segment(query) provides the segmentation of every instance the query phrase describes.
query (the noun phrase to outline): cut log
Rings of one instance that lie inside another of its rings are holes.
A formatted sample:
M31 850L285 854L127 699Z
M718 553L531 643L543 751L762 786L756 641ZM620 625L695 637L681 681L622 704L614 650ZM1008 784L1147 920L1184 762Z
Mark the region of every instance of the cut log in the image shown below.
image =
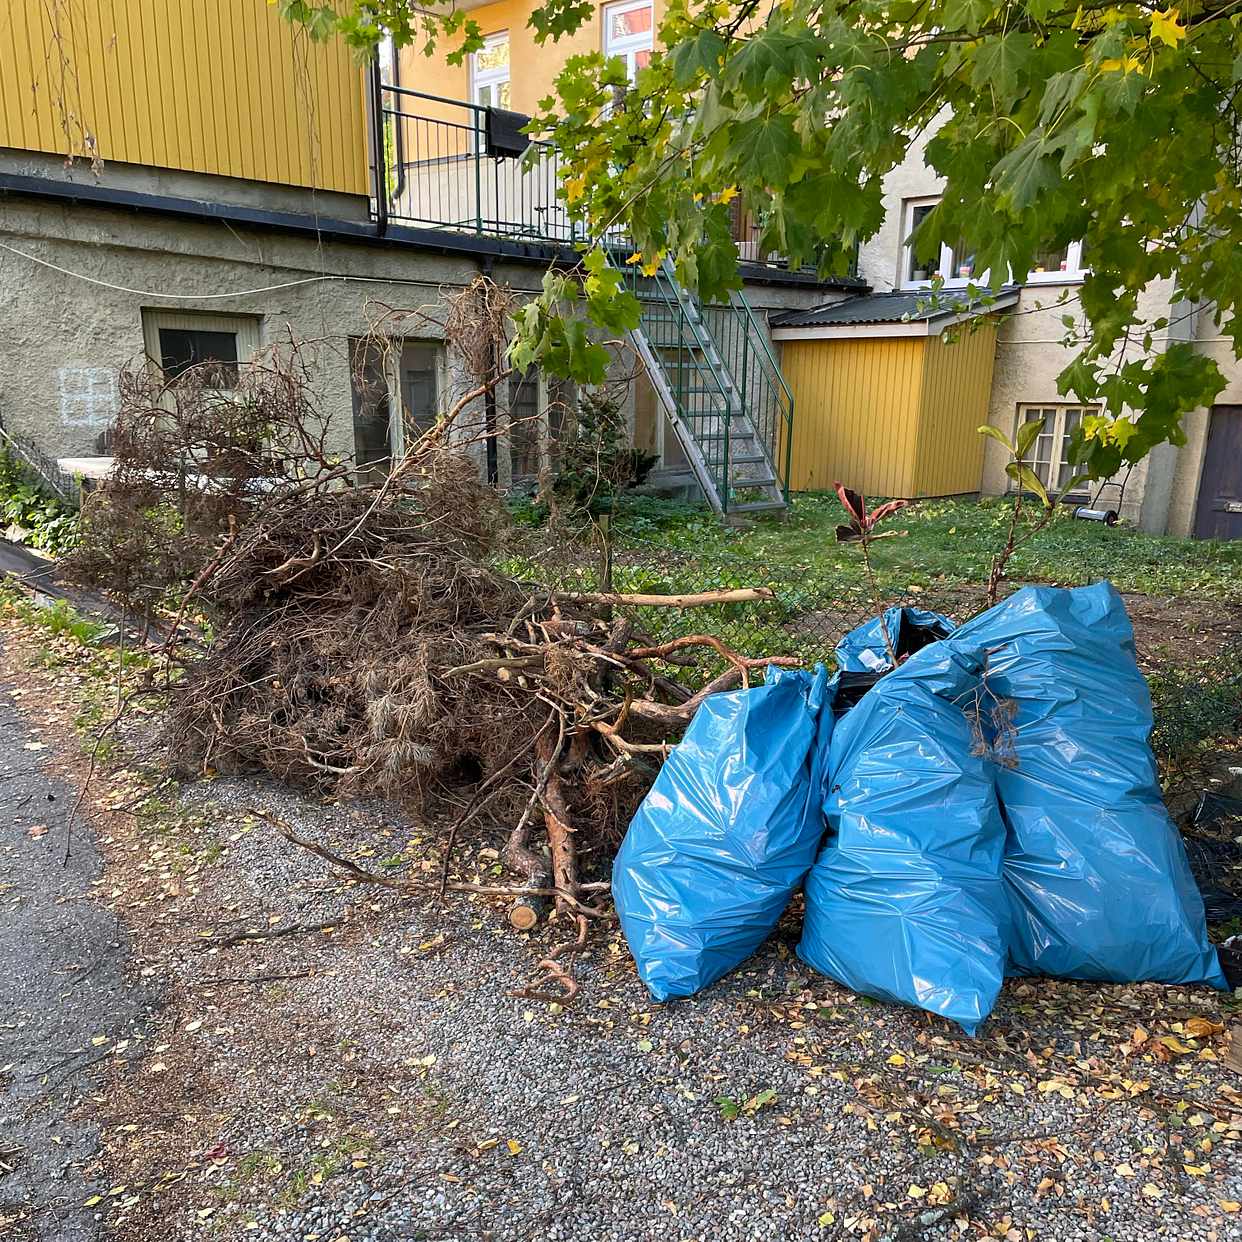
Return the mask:
M508 916L511 926L520 931L531 931L538 925L550 910L551 904L547 897L536 894L519 896L514 902Z

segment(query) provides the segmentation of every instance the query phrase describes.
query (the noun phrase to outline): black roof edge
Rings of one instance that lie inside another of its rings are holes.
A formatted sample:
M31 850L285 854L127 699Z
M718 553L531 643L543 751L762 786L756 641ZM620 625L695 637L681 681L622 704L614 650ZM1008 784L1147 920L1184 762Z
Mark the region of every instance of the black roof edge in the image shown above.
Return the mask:
M517 263L577 265L582 255L572 246L457 233L442 229L409 227L390 223L382 235L372 222L347 220L100 186L64 182L41 177L0 172L0 194L95 206L155 212L193 221L219 222L321 239L382 247L408 247L456 257L509 260ZM745 283L818 289L837 289L866 292L867 284L857 277L831 277L821 280L811 271L786 271L760 264L742 263L738 269Z

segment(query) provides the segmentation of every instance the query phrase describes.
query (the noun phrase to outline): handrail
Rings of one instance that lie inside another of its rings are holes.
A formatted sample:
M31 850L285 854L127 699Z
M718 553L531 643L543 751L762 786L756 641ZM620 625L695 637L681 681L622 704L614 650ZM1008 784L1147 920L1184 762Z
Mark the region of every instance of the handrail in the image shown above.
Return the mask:
M709 360L718 354L703 322L690 311L685 294L665 265L648 276L623 262L610 250L610 261L621 272L624 284L638 297L642 308L642 335L661 353L652 352L651 363L662 372L652 380L664 389L676 412L675 424L693 468L714 495L713 503L723 512L728 510L732 420L737 411L729 377Z
M740 290L734 292L731 302L744 314L752 346L757 345L760 356L767 365L767 379L777 381L784 400L777 403L784 425L784 463L779 475L784 498L788 503L792 462L792 445L795 399L772 350L768 335L760 326L744 293ZM775 463L778 447L775 443L770 448Z

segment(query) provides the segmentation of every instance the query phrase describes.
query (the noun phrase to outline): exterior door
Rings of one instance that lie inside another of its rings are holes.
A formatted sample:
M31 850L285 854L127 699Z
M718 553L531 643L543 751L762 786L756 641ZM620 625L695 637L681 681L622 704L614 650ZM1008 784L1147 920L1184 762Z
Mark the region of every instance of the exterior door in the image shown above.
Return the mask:
M1195 538L1242 539L1242 406L1216 406L1211 410L1210 423L1199 492L1194 531Z

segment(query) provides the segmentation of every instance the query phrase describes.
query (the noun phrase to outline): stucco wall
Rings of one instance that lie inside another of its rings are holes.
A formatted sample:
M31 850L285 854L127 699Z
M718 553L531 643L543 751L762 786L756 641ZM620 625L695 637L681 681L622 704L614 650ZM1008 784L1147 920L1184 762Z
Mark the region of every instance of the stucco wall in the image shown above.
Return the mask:
M313 395L332 423L336 451L352 452L352 405L348 338L366 335L380 305L414 308L437 301L442 286L463 286L477 270L473 263L429 254L315 243L304 239L156 216L10 200L0 207L0 239L18 251L89 278L80 279L0 249L0 309L6 329L0 339L0 407L10 427L55 455L87 455L116 412L116 372L144 358L143 309L192 310L261 317L261 344L300 341ZM518 288L535 288L534 272L523 269L495 273ZM408 331L420 339L435 340L442 334L434 323Z
M143 309L208 312L260 317L261 344L300 341L314 397L331 420L334 450L346 455L354 450L349 338L366 335L384 307L442 309L443 293L465 285L479 270L476 261L407 248L315 242L299 237L161 215L15 199L0 200L0 242L14 249L0 249L0 411L11 430L56 456L88 456L117 411L117 372L144 358ZM756 286L752 291L761 323L769 311L810 306L825 298L821 290ZM536 264L497 263L492 276L520 293L537 291L543 270ZM445 366L449 401L469 383L450 355ZM409 338L433 341L443 336L434 319L402 329ZM621 350L614 370L617 381L634 371L634 356ZM498 397L499 427L505 426L506 393L503 385ZM508 454L499 453L500 483L508 483ZM481 424L482 402L475 402L466 425ZM628 417L633 421L633 392L624 390Z

